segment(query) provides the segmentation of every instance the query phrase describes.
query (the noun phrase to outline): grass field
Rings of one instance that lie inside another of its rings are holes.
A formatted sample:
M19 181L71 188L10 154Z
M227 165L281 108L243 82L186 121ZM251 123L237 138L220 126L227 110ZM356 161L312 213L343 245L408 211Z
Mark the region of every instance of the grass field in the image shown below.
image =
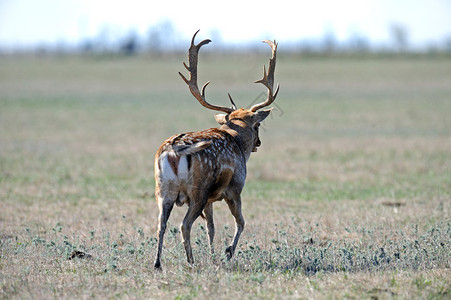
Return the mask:
M262 146L248 162L248 178L243 194L243 213L247 223L233 260L226 262L222 253L233 236L234 222L225 203L215 203L216 247L218 257L209 257L203 220L195 221L192 237L195 263L192 267L187 264L178 228L187 207L175 208L170 218L163 254L163 272L154 271L152 264L156 249L157 207L154 196L153 161L155 152L163 140L172 134L216 127L212 113L198 104L178 75L186 56L117 58L87 57L0 57L0 299L94 298L223 299L244 298L283 299L364 298L368 299L405 298L449 299L451 295L451 229L449 213L451 198L451 58L354 58L350 57L320 58L293 57L280 54L275 76L282 86L273 115L264 122L260 135ZM225 104L229 91L239 106L246 107L261 99L264 88L252 82L260 77L269 56L217 56L206 53L200 60L199 83L212 80L206 95L213 103ZM89 254L88 258L70 257L74 250Z

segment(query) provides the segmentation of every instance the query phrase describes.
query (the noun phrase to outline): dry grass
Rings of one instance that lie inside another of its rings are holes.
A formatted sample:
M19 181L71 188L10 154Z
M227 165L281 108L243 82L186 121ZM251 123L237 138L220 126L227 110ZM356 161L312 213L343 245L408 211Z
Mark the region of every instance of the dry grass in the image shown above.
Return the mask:
M282 85L274 116L265 122L261 135L263 145L249 161L249 176L243 196L243 210L247 225L240 241L237 256L230 262L225 262L222 254L233 233L233 220L224 202L215 205L217 258L209 258L202 221L195 222L193 237L195 266L187 266L177 227L187 208L176 208L171 217L163 254L163 272L156 272L151 268L154 255L157 209L153 194L153 155L160 143L171 134L215 126L211 113L196 104L177 75L184 57L115 59L71 58L30 59L0 58L0 296L7 299L50 298L161 298L169 299L220 298L449 298L451 285L450 259L451 141L451 83L451 61L447 59L302 59L280 56L276 76ZM260 77L261 66L268 58L257 57L206 57L201 66L202 81L213 79L209 92L214 103L224 100L228 90L245 107L260 95L261 87L247 83ZM74 250L90 254L91 258L70 258Z

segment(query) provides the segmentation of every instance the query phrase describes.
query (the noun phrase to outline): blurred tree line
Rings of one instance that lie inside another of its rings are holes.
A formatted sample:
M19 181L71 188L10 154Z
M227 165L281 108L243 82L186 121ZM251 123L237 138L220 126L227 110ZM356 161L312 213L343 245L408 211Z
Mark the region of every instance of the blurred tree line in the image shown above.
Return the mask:
M87 38L76 45L70 45L63 42L55 42L55 44L39 45L32 49L18 49L18 52L31 52L45 54L98 54L103 55L108 54L130 56L140 54L163 55L167 53L185 52L190 38L182 35L170 20L161 20L149 28L146 34L139 34L135 29L131 29L125 34L121 35L113 32L109 27L103 27L95 37ZM393 23L387 28L391 40L384 44L376 44L363 34L355 29L347 40L343 41L338 40L332 28L326 28L322 36L317 38L301 39L296 41L284 42L279 51L294 53L327 55L333 54L398 53L425 53L429 54L440 53L451 53L451 36L445 38L441 41L421 46L411 44L409 38L409 29L401 23ZM222 42L221 33L218 29L213 29L205 35L210 37L215 43L215 51L219 50L241 52L255 52L260 50L255 40L244 44L228 44ZM0 45L0 54L3 52Z

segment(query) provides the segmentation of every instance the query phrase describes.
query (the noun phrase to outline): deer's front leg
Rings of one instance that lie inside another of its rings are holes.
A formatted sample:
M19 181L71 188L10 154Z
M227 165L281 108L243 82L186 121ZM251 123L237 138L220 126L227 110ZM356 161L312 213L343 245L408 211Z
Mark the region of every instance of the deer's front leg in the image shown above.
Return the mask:
M203 210L205 205L205 201L200 201L198 202L191 200L189 206L187 213L180 227L181 232L182 236L182 241L184 245L187 257L187 261L191 264L194 263L190 241L190 233L193 222L199 217Z
M214 246L213 244L215 232L213 217L213 205L214 204L210 203L205 206L204 211L206 221L207 229L207 234L209 239L210 251L213 256L214 252Z
M225 199L233 216L234 216L236 224L236 229L233 242L232 243L226 250L225 252L229 260L233 257L239 238L244 228L245 222L241 212L241 199L240 194L233 199L229 199L227 198Z

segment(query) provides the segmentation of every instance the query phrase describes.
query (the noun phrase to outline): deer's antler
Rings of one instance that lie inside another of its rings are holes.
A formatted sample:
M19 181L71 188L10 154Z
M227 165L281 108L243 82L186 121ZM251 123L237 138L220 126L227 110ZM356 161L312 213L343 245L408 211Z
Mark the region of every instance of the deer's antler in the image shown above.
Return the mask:
M209 109L220 111L224 112L228 114L236 110L236 106L231 99L230 94L229 97L233 105L231 108L229 107L213 105L208 103L205 98L205 90L206 86L211 82L209 81L203 85L201 92L199 90L197 83L197 74L198 54L199 50L202 46L207 44L211 42L210 38L202 41L196 46L194 43L195 38L199 30L193 35L192 39L188 54L189 62L189 67L184 63L185 68L189 71L190 77L189 81L180 71L179 73L182 78L186 83L189 87L192 94L199 102L203 106Z
M274 74L276 62L277 44L275 40L274 42L267 40L262 41L268 44L272 50L272 56L269 60L268 72L266 72L265 64L263 67L263 78L254 83L262 83L268 90L268 94L267 99L263 102L252 106L250 111L254 112L273 103L277 96L279 89L279 83L277 85L275 93L273 93L274 78Z

